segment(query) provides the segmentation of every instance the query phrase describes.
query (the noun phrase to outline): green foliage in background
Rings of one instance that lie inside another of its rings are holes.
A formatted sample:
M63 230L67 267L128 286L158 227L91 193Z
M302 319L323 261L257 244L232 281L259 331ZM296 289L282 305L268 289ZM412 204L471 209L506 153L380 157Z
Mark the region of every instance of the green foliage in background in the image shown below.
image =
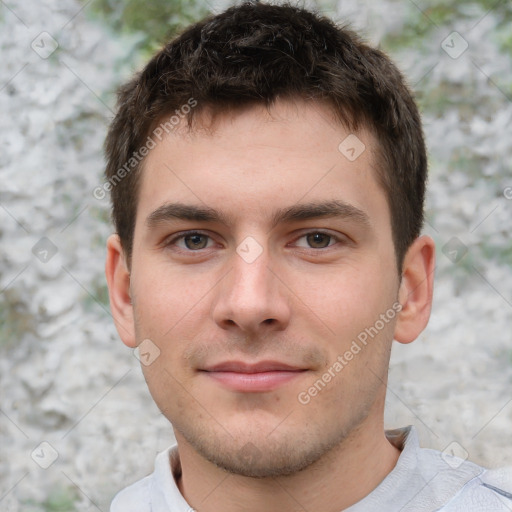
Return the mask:
M142 39L140 47L145 54L151 54L165 42L189 24L200 19L209 13L208 5L204 1L192 0L93 0L86 11L102 18L113 30L123 33L129 33L140 32Z
M75 504L78 498L78 492L73 488L66 487L51 490L47 498L42 504L37 504L31 501L23 503L25 512L74 512L77 510Z
M145 55L153 54L161 45L190 24L201 19L211 13L212 9L207 0L94 0L88 6L87 11L103 19L114 31L128 33L137 32L141 34L142 40L140 46ZM337 0L313 0L312 6L326 15L335 16ZM298 0L295 2L300 5L302 1ZM85 4L87 0L80 0Z
M24 335L29 332L35 333L34 319L23 300L21 299L19 291L9 289L4 291L2 295L4 300L0 301L0 350L4 350L8 351L11 347L15 346Z
M431 47L425 46L424 41L430 41L434 38L442 38L460 27L472 28L492 16L494 27L485 34L503 54L512 58L512 2L505 0L454 0L450 2L443 0L427 0L420 2L410 2L407 6L406 20L401 30L385 34L380 46L393 56L412 51L419 58L431 51ZM469 127L473 118L486 118L490 121L493 113L500 109L500 105L505 97L512 98L512 79L510 73L505 70L487 80L488 92L475 80L469 79L461 83L444 78L438 82L430 82L428 76L415 91L416 99L422 113L440 119L446 117L448 112L456 112L461 124ZM454 149L446 161L437 161L434 154L429 155L431 168L445 169L447 179L454 173L461 172L476 186L485 187L490 182L496 183L496 197L502 194L501 185L506 175L505 170L491 176L481 172L488 164L491 152L480 153L472 148L463 146ZM509 236L504 232L487 234L480 239L479 243L471 247L470 253L456 265L446 267L457 285L475 274L473 268L479 268L484 275L484 267L492 260L501 265L512 265L512 250L504 241ZM435 241L439 249L447 240L440 239ZM405 6L403 1L396 0L397 8Z
M400 33L387 34L382 44L390 50L408 47L417 47L420 40L437 27L451 27L464 20L480 20L492 11L499 20L496 29L491 35L499 45L501 49L512 55L512 2L503 0L453 0L449 2L442 0L429 0L416 4L412 2L409 7L413 13Z

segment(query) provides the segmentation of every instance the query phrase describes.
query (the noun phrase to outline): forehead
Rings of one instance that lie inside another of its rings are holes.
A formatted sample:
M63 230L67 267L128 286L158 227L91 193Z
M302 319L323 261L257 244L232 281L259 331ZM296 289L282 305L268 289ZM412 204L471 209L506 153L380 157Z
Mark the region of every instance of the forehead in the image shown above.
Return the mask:
M384 192L376 181L376 143L374 137L364 129L352 134L336 120L327 105L303 101L279 101L269 110L263 106L254 106L242 111L216 115L214 120L205 113L190 131L183 125L165 135L149 153L144 163L139 193L137 224L148 217L157 208L169 202L177 202L214 208L235 222L260 223L272 220L272 211L289 207L294 204L323 200L339 200L358 208L379 222L389 221L387 203Z

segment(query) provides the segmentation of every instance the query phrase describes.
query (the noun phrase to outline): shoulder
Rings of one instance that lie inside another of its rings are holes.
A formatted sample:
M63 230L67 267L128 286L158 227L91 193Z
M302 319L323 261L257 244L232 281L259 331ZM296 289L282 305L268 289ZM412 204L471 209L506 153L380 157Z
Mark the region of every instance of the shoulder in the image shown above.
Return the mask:
M446 512L477 512L491 510L495 512L510 512L512 509L512 467L485 470L477 477L468 482L457 496L456 495L446 508Z
M136 482L117 493L111 504L110 512L151 512L151 496L150 489L152 474Z
M386 490L389 498L390 492L394 501L399 500L402 506L402 512L484 512L512 512L512 467L497 469L487 469L446 451L441 451L420 447L416 432L413 426L386 432L388 439L402 452L395 469L384 481L381 487ZM385 495L380 501L387 500Z

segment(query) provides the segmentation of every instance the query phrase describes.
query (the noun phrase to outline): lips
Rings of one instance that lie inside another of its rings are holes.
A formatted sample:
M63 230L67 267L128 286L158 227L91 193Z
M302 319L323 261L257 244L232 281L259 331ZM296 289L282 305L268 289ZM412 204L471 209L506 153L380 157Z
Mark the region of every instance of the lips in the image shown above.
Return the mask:
M237 373L257 373L277 371L301 371L301 368L275 361L262 361L254 364L250 364L239 361L226 361L228 362L223 362L210 367L205 368L204 371L236 372Z
M237 392L265 392L272 391L298 377L308 370L281 362L273 361L263 361L253 364L246 363L241 361L227 361L206 368L202 371L204 375L218 383L225 388Z

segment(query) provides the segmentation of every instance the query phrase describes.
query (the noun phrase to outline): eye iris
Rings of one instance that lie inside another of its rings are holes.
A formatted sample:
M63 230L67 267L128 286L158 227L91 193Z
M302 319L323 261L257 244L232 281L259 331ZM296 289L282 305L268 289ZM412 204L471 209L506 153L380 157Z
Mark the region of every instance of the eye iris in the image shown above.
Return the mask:
M330 240L330 236L322 233L315 233L313 234L307 235L307 240L309 245L315 248L320 248L327 247L329 244Z
M185 244L188 249L201 249L205 247L206 245L206 238L204 235L198 234L194 234L196 235L189 235L185 237L184 238Z
M323 248L328 246L330 241L331 236L321 233L315 233L307 235L307 240L309 245L315 248ZM185 244L188 249L201 249L206 247L206 236L199 234L193 235L188 235L184 237Z

